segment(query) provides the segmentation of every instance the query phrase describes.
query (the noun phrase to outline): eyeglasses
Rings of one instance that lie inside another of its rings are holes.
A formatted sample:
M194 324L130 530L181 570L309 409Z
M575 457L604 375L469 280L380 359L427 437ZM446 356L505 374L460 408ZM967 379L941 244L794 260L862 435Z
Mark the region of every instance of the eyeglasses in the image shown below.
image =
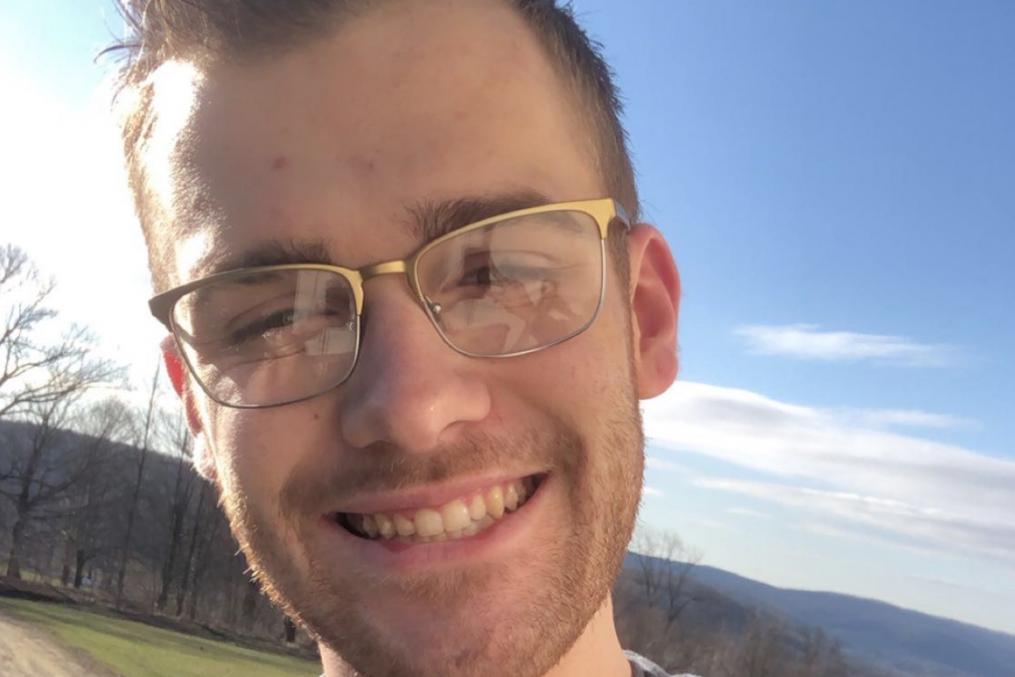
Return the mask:
M340 385L351 375L359 355L364 297L363 282L380 275L402 274L441 338L455 351L471 357L500 358L534 353L579 335L593 323L602 305L606 283L606 237L614 220L629 228L626 214L611 198L553 204L511 212L467 225L426 243L407 259L382 262L357 269L320 264L286 264L244 268L211 275L154 296L149 302L151 313L171 331L187 366L207 395L222 405L239 408L259 408L283 405L315 397Z

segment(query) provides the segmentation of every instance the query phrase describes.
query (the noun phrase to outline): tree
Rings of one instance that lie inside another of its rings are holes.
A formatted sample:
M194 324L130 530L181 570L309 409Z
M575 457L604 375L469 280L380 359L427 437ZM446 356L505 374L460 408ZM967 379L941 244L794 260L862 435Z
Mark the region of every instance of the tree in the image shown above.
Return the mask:
M799 632L801 659L801 666L798 672L801 676L830 677L846 677L849 673L849 668L844 658L838 641L826 635L824 631L819 628L804 628Z
M782 677L787 674L788 669L789 655L785 645L786 631L782 624L759 614L749 631L741 647L738 673L748 677Z
M637 566L637 581L648 603L661 610L664 621L663 634L667 634L686 608L694 599L690 591L689 574L701 559L700 553L687 548L677 534L670 532L658 532L642 528L631 542Z
M80 588L83 582L85 569L96 556L111 547L115 531L112 527L116 522L111 513L115 508L122 491L123 484L120 473L116 472L124 454L125 447L117 446L124 438L131 425L132 412L120 399L110 398L92 405L83 413L81 430L85 435L95 459L82 479L73 489L69 498L70 509L64 531L66 542L66 558L61 579L64 586L69 585L73 576L73 588Z
M6 576L16 578L21 578L21 555L30 521L44 517L59 518L66 514L68 509L64 500L71 489L90 473L98 457L95 449L72 449L64 429L68 425L77 393L70 392L57 399L31 403L24 414L29 424L21 443L13 448L8 467L3 474L7 481L0 483L0 496L13 503L14 515Z
M157 364L151 383L151 387L140 442L140 452L137 465L137 473L132 496L128 511L127 526L124 538L117 578L117 585L115 603L118 609L122 604L126 570L130 552L132 532L137 513L138 501L141 493L145 467L148 458L150 437L155 410L161 364Z
M175 480L170 499L170 523L167 546L161 574L161 588L156 604L156 609L161 612L165 610L177 568L177 560L182 538L187 509L191 501L195 475L189 464L191 453L191 440L183 413L179 411L172 429L173 444L177 457Z
M118 378L120 371L107 361L92 357L94 338L85 328L72 326L62 332L56 340L46 340L44 336L54 334L53 322L58 313L46 305L54 289L54 282L43 278L22 249L10 244L0 246L0 315L4 324L0 328L0 418L13 418L30 411L39 412L38 407L64 400L82 390Z
M651 530L643 527L637 531L631 545L625 568L618 580L614 592L614 611L617 630L626 647L650 657L661 665L680 672L701 659L701 652L709 650L695 633L699 630L694 623L684 623L683 616L692 602L700 602L699 593L702 587L692 581L690 572L701 558L699 553L686 547L678 536L671 532Z
M71 454L60 448L61 428L70 424L71 412L84 393L93 387L119 380L121 371L109 361L95 358L92 353L94 338L85 328L72 326L60 332L54 323L58 313L46 305L54 288L53 280L44 280L22 249L10 244L0 247L0 354L0 419L20 419L29 425L26 440L11 451L4 467L0 467L0 495L13 504L14 514L7 576L20 577L21 557L26 531L41 509L46 508L52 512L67 496L68 491L84 477L95 458L93 453Z
M284 631L283 639L285 643L292 644L296 642L297 631L297 627L294 621L289 617L285 615L283 622L283 633Z
M216 509L201 511L207 502L199 499L199 507L192 532L191 549L189 559L189 597L186 609L187 616L192 622L196 619L198 604L201 594L204 589L205 575L217 550L222 560L225 554L230 561L236 551L231 552L222 547L218 538L224 524L224 518L221 512ZM213 490L210 484L206 483L202 486L201 499L203 499ZM210 523L210 529L206 529L206 521ZM178 605L178 614L182 609L182 605ZM183 597L177 598L182 602ZM226 578L219 575L219 579ZM186 594L185 588L182 594Z

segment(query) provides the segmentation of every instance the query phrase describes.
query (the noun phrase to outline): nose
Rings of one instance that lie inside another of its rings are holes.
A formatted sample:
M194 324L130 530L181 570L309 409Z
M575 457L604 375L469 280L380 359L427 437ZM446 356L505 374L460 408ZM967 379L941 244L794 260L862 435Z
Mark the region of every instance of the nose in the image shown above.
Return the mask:
M445 343L407 288L401 276L386 276L370 282L374 287L368 297L359 359L354 372L342 387L340 422L344 441L354 448L364 448L377 442L390 443L405 452L425 453L454 435L459 424L483 420L490 412L491 398L487 386L480 377L478 360L461 355Z

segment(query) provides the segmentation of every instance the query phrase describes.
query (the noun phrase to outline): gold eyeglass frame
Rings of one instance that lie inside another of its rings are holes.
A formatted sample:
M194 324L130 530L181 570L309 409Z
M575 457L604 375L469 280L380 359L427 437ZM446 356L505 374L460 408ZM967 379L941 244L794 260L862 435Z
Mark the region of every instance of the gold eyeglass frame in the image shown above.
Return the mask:
M153 296L148 303L152 315L169 330L187 367L204 392L214 401L223 406L241 409L256 409L282 406L314 398L342 384L351 376L358 362L361 342L361 320L364 302L364 282L381 275L404 274L410 287L431 323L446 344L457 352L468 357L503 358L526 355L558 345L584 332L595 322L603 306L607 277L606 240L612 223L619 220L625 229L631 229L630 220L622 206L610 197L548 204L504 213L463 226L426 242L407 258L385 261L353 269L335 265L312 263L296 263L238 268L203 277ZM586 323L566 336L546 344L516 352L488 355L464 350L455 345L440 326L434 305L422 292L416 265L421 257L440 244L465 233L497 223L531 215L557 211L575 211L591 216L597 223L600 233L601 287L596 309ZM352 360L348 371L341 380L318 392L290 400L268 404L237 404L220 400L202 380L183 347L180 331L173 320L174 305L185 295L206 285L252 274L285 271L290 270L322 271L337 274L346 280L352 290L356 313L356 335Z

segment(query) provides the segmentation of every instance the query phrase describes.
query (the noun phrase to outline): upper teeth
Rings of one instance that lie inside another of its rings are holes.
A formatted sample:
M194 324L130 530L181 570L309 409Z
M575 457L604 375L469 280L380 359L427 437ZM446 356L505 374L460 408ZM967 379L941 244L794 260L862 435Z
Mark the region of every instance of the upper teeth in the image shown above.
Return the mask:
M414 542L426 542L474 535L507 513L516 510L531 494L534 488L534 479L528 478L494 486L470 496L455 499L439 507L417 509L413 512L380 513L348 515L350 523L372 538L392 539L397 537Z

